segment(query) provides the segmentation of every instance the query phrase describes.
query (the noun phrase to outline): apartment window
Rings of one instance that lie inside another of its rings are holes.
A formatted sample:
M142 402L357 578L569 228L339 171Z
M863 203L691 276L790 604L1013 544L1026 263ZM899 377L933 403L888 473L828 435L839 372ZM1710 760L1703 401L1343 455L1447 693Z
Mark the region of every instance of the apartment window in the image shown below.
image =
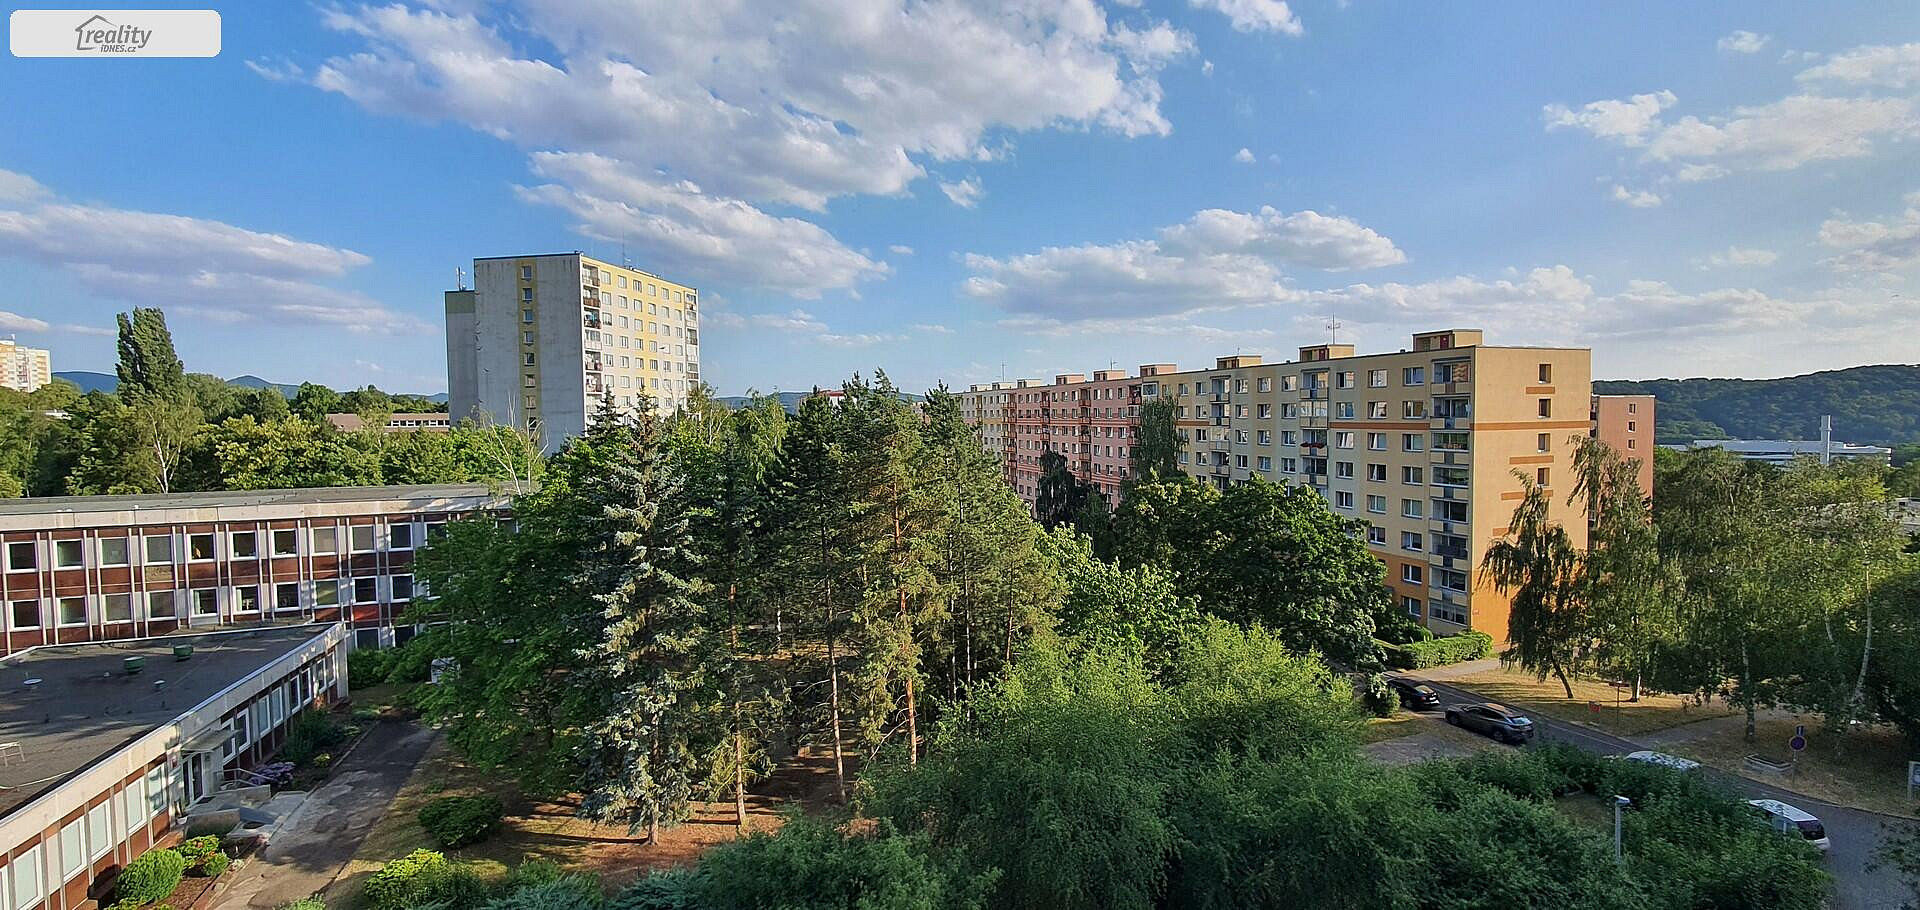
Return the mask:
M522 265L520 268L520 277L522 281L531 281L533 278L533 268L529 265Z
M316 527L311 530L312 551L316 554L332 555L338 553L338 531L336 527L330 526Z
M1347 449L1353 449L1355 440L1355 434L1350 431L1342 431L1334 434L1336 448Z
M1272 415L1272 408L1271 404L1263 404L1257 405L1257 417L1260 419L1270 419Z
M297 531L293 529L278 529L271 532L272 551L274 556L297 556Z
M536 365L536 354L530 351L523 354L523 365L528 366L532 366Z
M208 561L215 558L215 535L211 533L196 533L188 536L189 554L189 561Z
M1551 399L1547 398L1542 398L1538 400L1538 416L1542 418L1547 418L1551 416Z
M175 601L176 591L149 591L147 595L147 618L151 621L164 621L176 619L176 605Z
M1248 390L1248 381L1244 379L1238 379L1235 384L1235 391L1238 393L1246 393Z
M9 612L10 628L14 630L38 629L41 625L41 608L39 600L18 600L11 603Z
M1423 501L1416 499L1403 499L1402 504L1402 513L1403 517L1418 519L1423 517Z
M1412 584L1424 584L1424 574L1421 566L1416 563L1405 563L1402 567L1402 582Z
M1353 462L1340 461L1335 463L1335 476L1341 478L1350 479L1355 476Z
M1270 431L1264 430L1258 430L1256 436L1258 445L1270 445L1272 441L1272 437Z
M27 571L37 568L37 562L35 545L31 540L7 543L7 567L9 571Z
M1369 380L1368 385L1372 388L1383 388L1387 386L1387 370L1383 369L1376 369L1368 371Z
M1544 385L1551 384L1552 380L1552 368L1551 364L1545 363L1538 364L1538 380L1539 384Z
M1339 389L1350 389L1354 386L1355 374L1353 371L1342 371L1335 373L1335 387Z
M1426 402L1422 400L1403 401L1403 419L1426 419Z
M1418 619L1421 614L1421 603L1420 598L1402 595L1401 600L1401 605L1411 617Z
M1401 549L1412 552L1424 552L1424 539L1422 533L1410 531L1402 531L1400 545Z
M1627 431L1630 433L1637 431L1637 422L1630 419L1627 423Z
M1368 414L1368 418L1372 420L1383 420L1388 418L1388 409L1387 402L1383 401L1367 401Z
M1408 367L1403 369L1403 386L1420 386L1425 384L1425 367Z
M1371 463L1367 465L1367 479L1372 482L1387 482L1387 466L1383 464L1375 464Z
M1433 449L1448 451L1467 451L1469 447L1469 434L1462 432L1433 432L1431 436Z
M99 539L100 563L104 566L126 566L129 562L129 552L128 539L124 537Z
M173 560L173 536L169 533L147 535L142 538L146 564L153 565L161 565L170 564Z
M194 616L216 616L218 612L217 590L211 588L195 590L191 593L192 611Z
M1536 484L1543 487L1550 485L1550 468L1546 467L1541 467L1536 470Z
M131 780L122 791L123 819L127 834L136 831L145 824L150 817L146 813L145 777Z
M1354 402L1337 402L1335 405L1335 415L1337 419L1353 419L1355 414Z
M1435 534L1434 539L1434 552L1445 557L1465 559L1469 554L1466 538L1452 535Z
M358 578L353 580L353 602L357 604L372 603L377 602L377 578Z
M1367 434L1368 445L1368 449L1374 451L1385 451L1387 448L1387 434L1371 432Z
M1248 468L1249 457L1245 455L1235 455L1236 467L1243 469Z
M523 331L522 336L523 340L523 344L530 345L535 344L535 333L531 331ZM596 342L599 340L597 332L586 331L587 340Z
M1467 468L1435 465L1433 469L1432 482L1436 485L1462 487L1468 486L1469 472Z
M1368 495L1366 498L1367 511L1372 513L1383 514L1387 511L1387 497L1379 495Z
M1295 391L1298 387L1298 376L1294 374L1290 374L1282 376L1282 387L1283 391Z
M1347 491L1335 491L1335 504L1336 508L1347 510L1352 510L1354 506L1354 494Z
M521 297L522 301L529 302L533 301L533 288L521 288Z
M1630 414L1637 414L1637 403L1629 402L1627 405L1627 412Z
M1423 468L1407 466L1402 468L1402 484L1419 485L1424 484Z
M123 593L101 595L105 623L131 622L133 618L132 614L131 595Z
M1441 521L1463 523L1468 520L1468 508L1467 503L1457 500L1434 500L1433 517Z
M523 404L525 409L532 410L537 408L538 404L537 396L530 394L523 396Z
M1256 382L1257 391L1263 393L1270 392L1272 388L1272 382L1271 377L1259 377Z
M1386 532L1383 527L1376 525L1369 525L1367 532L1367 540L1369 544L1384 546L1386 543Z
M329 607L338 606L340 602L340 582L333 580L323 580L314 582L314 599L316 607Z
M374 526L370 525L354 525L349 528L351 550L356 553L373 552L375 545Z
M413 575L393 575L390 582L391 594L391 601L396 602L410 601L413 597L414 591Z
M396 550L411 550L414 545L413 527L411 523L403 522L390 525L389 530L389 549Z
M56 567L61 568L81 567L84 563L84 541L77 539L55 541Z
M1290 457L1283 457L1281 460L1281 470L1285 473L1297 473L1297 459Z
M57 602L59 625L66 626L86 625L87 619L86 598L81 596L59 598Z
M1637 448L1636 444L1637 440L1633 438L1629 438L1627 441L1627 449L1632 450Z
M1265 456L1259 456L1257 459L1258 470L1269 473L1272 469L1272 461L1271 457Z
M230 557L235 559L246 558L254 558L258 556L257 539L256 531L232 532L230 542Z
M88 867L85 843L84 817L79 817L65 825L59 833L60 865L63 881L70 880Z
M1437 566L1434 570L1434 582L1436 586L1446 590L1464 592L1468 590L1468 573Z
M537 378L535 374L525 374L523 377L523 387L528 388L535 388L537 383Z
M249 613L258 611L260 607L260 594L258 586L239 586L232 589L232 612L240 613L244 612Z
M535 321L535 311L531 309L523 309L521 314L523 324L533 324Z
M1405 452L1420 452L1424 450L1425 446L1425 437L1421 434L1402 434L1402 450Z
M41 879L41 846L37 844L12 858L12 863L3 870L12 874L12 906L16 908L32 907L42 902L45 892Z

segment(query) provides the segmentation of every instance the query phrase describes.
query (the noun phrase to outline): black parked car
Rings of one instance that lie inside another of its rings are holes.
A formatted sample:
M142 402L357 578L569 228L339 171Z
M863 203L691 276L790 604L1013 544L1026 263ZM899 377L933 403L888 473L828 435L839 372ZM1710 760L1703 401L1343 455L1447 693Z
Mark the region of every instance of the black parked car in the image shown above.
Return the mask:
M1527 742L1534 736L1534 727L1529 718L1506 706L1490 702L1447 707L1445 717L1448 723L1478 732L1501 741L1517 744Z
M1401 705L1409 710L1428 710L1440 708L1440 700L1437 692L1429 686L1417 680L1395 677L1387 679L1387 686L1398 698Z

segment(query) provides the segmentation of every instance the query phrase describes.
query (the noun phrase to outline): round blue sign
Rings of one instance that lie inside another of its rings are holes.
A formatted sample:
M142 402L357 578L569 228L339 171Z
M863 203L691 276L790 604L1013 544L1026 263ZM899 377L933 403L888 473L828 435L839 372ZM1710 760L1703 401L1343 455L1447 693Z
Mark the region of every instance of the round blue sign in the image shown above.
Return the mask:
M1797 734L1789 740L1789 745L1792 750L1796 752L1804 751L1807 744L1806 738L1802 735Z

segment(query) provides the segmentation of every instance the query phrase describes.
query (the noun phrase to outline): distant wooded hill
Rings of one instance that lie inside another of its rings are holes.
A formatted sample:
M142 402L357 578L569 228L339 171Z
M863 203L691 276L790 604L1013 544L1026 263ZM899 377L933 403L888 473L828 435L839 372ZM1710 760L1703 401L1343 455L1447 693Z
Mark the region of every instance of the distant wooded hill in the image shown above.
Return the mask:
M1920 441L1920 365L1873 365L1767 380L1723 379L1681 379L1595 381L1593 390L1600 394L1653 394L1657 400L1656 436L1659 443L1676 443L1709 438L1776 439L1817 439L1821 415L1833 415L1836 440L1862 444L1893 445Z
M773 393L788 412L797 413L800 402L813 394L811 391L783 391ZM737 410L753 400L746 396L721 396L714 399L729 408ZM926 399L923 395L902 392L899 396L904 400L917 403Z
M82 393L97 391L112 392L117 388L117 378L115 374L86 371L59 371L52 374L56 378L68 381L79 387ZM286 397L290 399L298 392L299 384L274 383L249 374L226 380L229 385L247 389L276 388ZM437 393L430 395L412 395L437 403L445 403L448 398L447 393Z

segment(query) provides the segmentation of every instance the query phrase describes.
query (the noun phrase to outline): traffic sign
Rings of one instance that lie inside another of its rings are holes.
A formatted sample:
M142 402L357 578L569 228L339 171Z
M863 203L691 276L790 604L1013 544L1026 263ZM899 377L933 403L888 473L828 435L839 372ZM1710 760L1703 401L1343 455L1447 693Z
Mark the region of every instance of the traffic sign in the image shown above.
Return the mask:
M1908 790L1909 798L1912 799L1917 789L1920 789L1920 761L1909 761L1909 773Z
M1789 746L1791 750L1797 753L1805 750L1807 743L1805 736L1805 729L1803 725L1797 725L1794 734L1789 741Z

